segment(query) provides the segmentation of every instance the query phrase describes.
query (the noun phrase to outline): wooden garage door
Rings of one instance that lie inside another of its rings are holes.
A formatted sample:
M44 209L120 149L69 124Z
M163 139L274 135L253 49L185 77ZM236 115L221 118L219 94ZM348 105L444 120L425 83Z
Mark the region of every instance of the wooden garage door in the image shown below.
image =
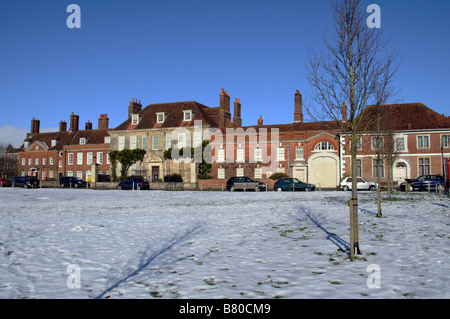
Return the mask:
M331 157L326 156L322 156L314 159L311 164L311 171L312 175L310 181L318 187L327 188L335 188L337 185L337 163L335 159Z

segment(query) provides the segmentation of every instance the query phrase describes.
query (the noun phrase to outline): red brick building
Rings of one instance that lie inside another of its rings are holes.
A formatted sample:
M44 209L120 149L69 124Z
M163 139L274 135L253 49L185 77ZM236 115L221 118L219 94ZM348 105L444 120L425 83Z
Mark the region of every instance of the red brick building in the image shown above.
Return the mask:
M85 130L79 130L79 116L72 113L70 117L70 127L67 131L67 122L63 121L59 123L59 132L40 133L40 121L33 118L31 122L31 131L26 138L22 147L19 152L18 169L20 175L36 176L41 180L58 180L63 176L77 176L86 181L90 181L92 164L98 164L98 171L105 175L109 174L110 167L108 159L108 154L110 147L108 128L108 118L106 114L101 115L98 121L98 129L93 129L92 124L88 121L85 126Z
M376 180L379 172L383 182L387 181L389 167L386 159L382 159L381 167L378 171L376 152L376 143L388 144L392 143L394 154L392 173L394 183L401 183L407 178L413 178L423 175L443 175L444 160L450 157L450 117L438 113L421 103L383 105L381 109L382 119L381 134L377 134L376 123L373 123L362 137L358 144L358 164L357 171L359 175L368 180ZM349 174L351 169L349 153L343 148L341 154L341 175ZM376 114L375 106L369 106L365 112ZM348 144L348 138L342 133L341 138L342 143Z

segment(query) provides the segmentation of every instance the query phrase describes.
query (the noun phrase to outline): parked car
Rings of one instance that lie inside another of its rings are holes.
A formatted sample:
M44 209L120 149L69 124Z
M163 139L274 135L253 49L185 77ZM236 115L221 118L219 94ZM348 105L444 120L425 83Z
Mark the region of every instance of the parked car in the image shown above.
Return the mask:
M264 182L255 181L248 177L232 177L227 181L226 186L226 190L230 191L239 190L244 190L265 191L267 190L267 186Z
M429 189L435 192L437 185L439 185L443 186L444 184L444 180L443 176L439 175L423 175L414 179L408 179L400 185L400 189L401 191L405 191L405 187L406 183L411 186L412 190L415 191L426 191Z
M10 182L13 187L36 188L39 187L39 181L36 177L28 176L17 176L12 178L11 178Z
M125 180L126 181L120 182L117 187L123 190L134 190L132 189L141 190L147 190L151 187L150 186L148 181L142 177L130 177Z
M8 179L2 178L0 180L0 187L11 187L11 183Z
M360 190L366 190L375 191L378 185L378 184L374 182L368 181L358 176L357 181L357 189ZM352 177L345 177L340 183L340 188L346 191L351 190L352 188Z
M84 181L79 178L79 177L68 176L66 177L62 177L60 180L60 185L63 187L75 187L73 188L87 187L88 183Z
M314 184L311 184L303 182L296 178L280 178L274 185L274 190L279 191L314 191L316 187Z

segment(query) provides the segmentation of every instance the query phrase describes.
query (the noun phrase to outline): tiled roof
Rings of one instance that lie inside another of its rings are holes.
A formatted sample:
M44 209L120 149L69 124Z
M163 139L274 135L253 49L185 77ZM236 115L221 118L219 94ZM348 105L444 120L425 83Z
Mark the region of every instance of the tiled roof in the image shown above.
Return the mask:
M58 150L63 149L64 146L73 145L79 144L79 138L86 137L86 144L104 144L104 137L109 135L107 130L82 130L80 131L63 131L43 133L36 133L28 136L25 141L29 142L29 146L35 142L39 142L44 143L49 147L49 150ZM52 140L56 140L57 142L55 146L52 146ZM24 150L23 146L19 149L22 151Z
M407 103L405 104L390 104L381 106L382 127L387 129L398 130L418 130L450 128L450 117L438 113L421 103ZM364 112L365 115L373 121L376 117L376 106L368 106ZM368 127L370 132L376 130L376 124L374 123Z
M203 125L209 125L213 127L217 126L216 118L219 108L210 108L195 101L187 101L185 102L177 102L169 103L151 104L141 110L138 114L141 115L141 119L137 125L132 125L131 119L128 119L114 129L116 130L143 129L163 128L176 127L184 127L193 126L195 120L201 120ZM183 111L187 111L191 109L194 113L191 121L183 121ZM157 123L157 117L156 113L166 113L166 117L163 123Z

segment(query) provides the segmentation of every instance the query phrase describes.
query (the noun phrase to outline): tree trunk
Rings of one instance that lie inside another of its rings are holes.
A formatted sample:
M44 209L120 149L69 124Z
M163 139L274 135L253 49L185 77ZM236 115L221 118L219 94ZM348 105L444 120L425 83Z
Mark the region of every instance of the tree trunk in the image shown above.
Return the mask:
M356 142L356 134L352 133L352 152L351 156L352 180L352 205L350 208L350 257L352 261L355 257L355 254L360 254L359 243L358 217L358 203L357 180L357 165ZM353 147L355 149L353 152Z

